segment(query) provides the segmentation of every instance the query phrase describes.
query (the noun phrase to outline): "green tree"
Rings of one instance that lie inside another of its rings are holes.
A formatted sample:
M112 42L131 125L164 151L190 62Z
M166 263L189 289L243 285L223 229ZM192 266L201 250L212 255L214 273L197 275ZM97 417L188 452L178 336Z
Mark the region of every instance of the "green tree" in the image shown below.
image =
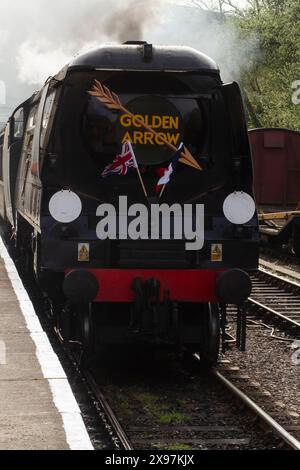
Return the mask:
M255 37L258 43L257 53L255 57L249 58L249 65L243 73L240 80L244 94L248 113L249 127L286 127L291 129L300 130L300 106L292 102L293 91L292 86L295 81L300 79L300 0L247 0L241 9L241 2L234 0L192 0L192 3L202 9L207 9L220 14L220 20L235 28L238 32L241 39L245 40Z
M292 99L293 90L292 86L293 82L300 79L300 3L293 0L257 0L249 2L249 8L245 11L243 16L236 16L233 20L239 29L243 39L253 33L258 37L260 54L242 77L242 85L247 96L250 126L256 127L258 122L263 127L285 127L300 130L300 105L293 104Z

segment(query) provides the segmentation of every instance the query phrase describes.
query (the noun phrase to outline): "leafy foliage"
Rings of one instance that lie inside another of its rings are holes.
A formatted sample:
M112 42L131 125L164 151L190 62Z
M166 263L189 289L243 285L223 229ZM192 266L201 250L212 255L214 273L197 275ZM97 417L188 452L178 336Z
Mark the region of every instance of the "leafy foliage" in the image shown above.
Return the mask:
M295 81L300 80L300 0L249 0L242 2L235 0L192 0L193 5L203 9L208 9L219 14L220 21L237 30L241 40L251 40L256 39L258 47L254 54L248 57L248 64L244 69L240 78L248 113L249 127L284 127L300 131L300 104L296 105L292 101L293 90L292 86Z
M254 33L258 37L260 53L254 62L242 76L242 86L245 91L248 110L250 127L286 127L291 129L300 130L300 105L295 105L292 101L293 90L292 85L296 80L300 80L300 2L293 0L257 0L251 2L250 8L245 11L243 16L230 17L230 21L234 21L240 31L241 37L246 37Z

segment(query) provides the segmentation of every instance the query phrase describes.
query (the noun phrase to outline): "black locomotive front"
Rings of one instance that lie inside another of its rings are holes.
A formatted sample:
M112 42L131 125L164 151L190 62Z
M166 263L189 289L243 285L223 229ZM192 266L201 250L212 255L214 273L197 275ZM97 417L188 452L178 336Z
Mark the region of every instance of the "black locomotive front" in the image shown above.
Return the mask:
M218 330L219 302L240 304L250 292L250 281L244 271L256 270L258 261L258 231L252 191L252 165L241 95L237 84L223 85L215 62L190 48L162 47L141 43L118 46L104 46L79 57L54 78L49 81L41 92L24 105L25 127L20 155L14 227L18 243L29 246L37 276L51 297L62 303L84 305L85 335L89 343L93 322L99 323L97 342L134 342L137 337L193 345L197 350L212 330ZM180 239L172 228L167 235L160 228L156 237L151 237L151 210L162 205L171 208L170 220L175 227L176 217L190 210L186 218L193 229L197 223L197 208L203 207L203 242L188 250L185 231ZM139 169L103 177L104 169L110 166L126 142L131 143ZM167 169L174 157L169 145L177 149L182 142L189 158L182 157L166 186L158 193L157 188L160 172ZM147 229L139 226L141 236L133 239L128 236L128 229L134 218L130 211L138 203L148 210ZM108 227L106 237L99 236L100 212L113 206L117 221L115 231ZM99 82L117 99L121 107L113 109L104 101L88 92ZM214 333L214 355L219 335ZM175 204L179 212L171 211ZM126 197L126 206L121 204Z

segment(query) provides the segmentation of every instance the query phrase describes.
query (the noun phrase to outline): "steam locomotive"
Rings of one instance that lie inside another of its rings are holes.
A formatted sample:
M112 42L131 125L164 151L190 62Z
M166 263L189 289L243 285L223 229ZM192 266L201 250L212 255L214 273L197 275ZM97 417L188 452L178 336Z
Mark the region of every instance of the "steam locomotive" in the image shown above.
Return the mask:
M104 344L126 345L139 343L180 345L199 353L204 362L215 363L218 356L220 337L220 323L228 304L241 305L251 293L251 282L248 273L258 268L259 239L257 215L253 195L252 162L241 94L237 83L223 84L216 64L207 56L191 48L156 46L143 42L129 42L122 45L103 46L77 57L56 75L49 78L42 89L17 107L0 136L0 213L8 234L28 271L32 271L41 288L51 301L56 327L65 341L79 341L84 351L89 352ZM158 181L162 174L166 176L161 191L157 192ZM131 156L126 158L126 144ZM130 169L126 162L135 162Z

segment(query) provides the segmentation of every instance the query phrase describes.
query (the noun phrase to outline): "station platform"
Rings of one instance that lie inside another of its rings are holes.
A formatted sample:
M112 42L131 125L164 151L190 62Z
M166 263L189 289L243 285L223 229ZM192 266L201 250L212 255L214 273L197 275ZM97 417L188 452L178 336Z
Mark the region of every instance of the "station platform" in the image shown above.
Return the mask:
M71 389L64 371L40 323L12 260L9 255L0 237L0 450L92 450L93 448L81 416L80 410Z

